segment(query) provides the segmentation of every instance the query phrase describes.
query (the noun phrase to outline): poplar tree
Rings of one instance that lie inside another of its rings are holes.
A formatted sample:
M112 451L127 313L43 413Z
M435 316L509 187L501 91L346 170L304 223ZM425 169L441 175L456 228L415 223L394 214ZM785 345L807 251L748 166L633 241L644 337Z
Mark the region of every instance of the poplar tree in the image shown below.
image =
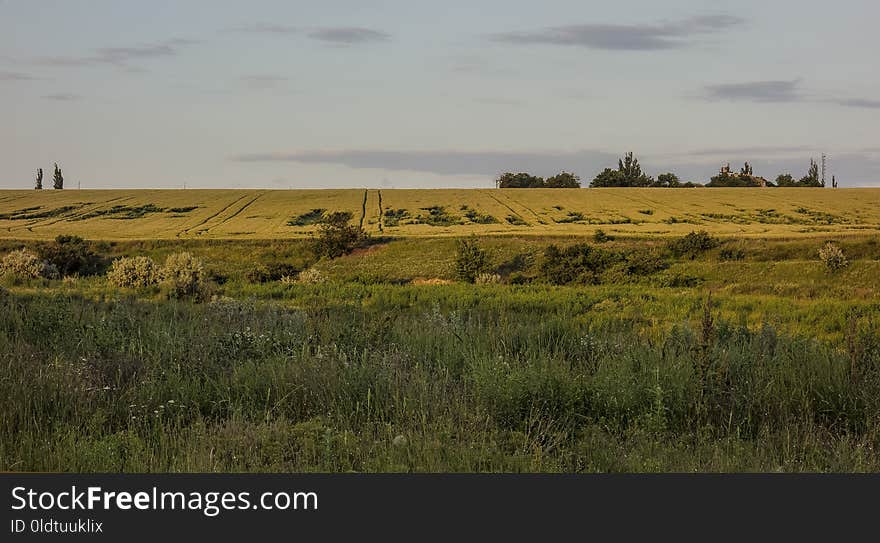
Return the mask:
M63 179L62 171L56 162L54 168L53 184L53 188L59 190L63 189L64 177Z

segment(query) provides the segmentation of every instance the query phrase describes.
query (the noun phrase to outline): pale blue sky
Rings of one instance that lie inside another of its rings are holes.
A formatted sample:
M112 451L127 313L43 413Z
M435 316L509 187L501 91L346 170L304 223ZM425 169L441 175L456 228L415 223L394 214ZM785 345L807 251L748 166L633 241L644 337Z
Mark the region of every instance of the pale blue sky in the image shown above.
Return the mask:
M672 169L688 180L704 181L724 162L753 161L756 173L771 178L784 171L803 176L811 158L828 152L830 169L844 186L880 185L880 75L878 68L880 4L868 0L814 1L552 1L334 1L0 0L0 188L30 187L34 169L61 163L69 186L90 187L266 187L270 188L491 186L496 172L527 169L543 175L572 169L587 181L627 150L634 150L650 174Z

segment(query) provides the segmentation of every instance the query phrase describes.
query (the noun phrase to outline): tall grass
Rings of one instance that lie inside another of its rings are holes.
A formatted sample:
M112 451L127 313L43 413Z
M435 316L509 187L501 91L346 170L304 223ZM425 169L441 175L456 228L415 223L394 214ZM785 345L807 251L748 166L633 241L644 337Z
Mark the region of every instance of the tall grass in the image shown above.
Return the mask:
M853 313L847 318L839 347L811 339L783 335L769 325L750 329L726 320L717 302L695 306L689 319L659 334L644 335L637 320L607 320L583 305L480 304L464 297L442 297L443 288L397 288L420 299L341 304L320 296L291 307L282 303L223 300L207 304L110 299L102 301L66 294L4 294L0 305L0 470L85 471L500 471L877 470L880 466L875 450L880 435L880 341L872 322Z

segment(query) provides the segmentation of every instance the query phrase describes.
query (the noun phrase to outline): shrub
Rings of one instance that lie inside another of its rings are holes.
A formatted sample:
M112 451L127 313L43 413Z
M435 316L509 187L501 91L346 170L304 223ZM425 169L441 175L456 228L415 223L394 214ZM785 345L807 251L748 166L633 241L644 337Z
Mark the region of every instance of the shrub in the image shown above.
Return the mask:
M602 229L598 229L594 234L593 238L595 243L605 243L614 240L614 237L608 234Z
M742 248L738 247L722 247L719 252L719 256L720 260L725 261L739 261L745 259L745 252Z
M404 209L388 209L384 211L382 224L387 227L397 227L402 220L409 218L409 213Z
M436 205L420 209L427 212L427 215L421 213L415 222L432 226L451 226L461 224L461 220L447 211L444 206Z
M474 282L477 284L499 284L503 281L501 275L494 273L482 273L477 275Z
M39 256L57 268L59 273L63 276L76 274L81 275L95 275L101 271L102 263L101 257L93 252L89 242L77 236L58 235L52 243L40 246L38 250Z
M18 279L56 278L58 274L57 269L51 264L41 259L36 255L24 249L20 249L6 254L0 262L0 274L11 276Z
M314 239L312 246L317 257L337 258L349 253L366 240L368 236L360 226L351 225L352 214L348 212L335 212L325 215L319 224L317 238Z
M692 288L698 286L703 280L702 278L688 274L676 273L667 275L661 274L658 278L656 286L672 288Z
M286 276L295 276L298 271L295 267L286 263L275 262L259 265L258 267L247 272L246 279L252 283L266 283L280 280Z
M644 276L653 274L668 268L670 264L664 259L660 249L635 249L624 256L626 273L630 275Z
M461 206L461 208L466 218L473 223L478 224L495 224L499 222L494 216L480 212L465 205Z
M719 245L720 241L704 230L699 232L691 232L683 237L669 242L668 247L675 257L686 257L693 259L700 254L709 250L713 249Z
M316 284L323 283L326 279L324 274L318 270L313 268L309 268L301 272L298 277L297 282L304 284Z
M840 247L831 242L827 242L819 251L819 258L825 265L829 272L834 273L839 271L848 265L848 260Z
M162 284L165 288L169 298L179 299L191 297L198 299L202 298L205 293L206 287L205 275L203 262L188 252L171 254L166 260L165 264L161 271Z
M287 223L288 226L306 226L316 224L321 222L327 209L320 208L316 208L304 213L290 219Z
M151 286L157 284L161 277L160 269L151 258L142 256L136 257L123 257L113 261L108 271L106 276L109 283L117 287L126 288L141 288Z
M562 285L571 283L592 284L597 284L601 282L601 274L614 263L615 257L606 251L595 248L585 243L568 246L561 250L555 245L550 245L545 251L541 271L544 278L552 284Z
M485 250L480 247L476 239L457 240L456 267L456 274L459 279L470 283L474 283L479 275L487 270L488 262L488 256Z

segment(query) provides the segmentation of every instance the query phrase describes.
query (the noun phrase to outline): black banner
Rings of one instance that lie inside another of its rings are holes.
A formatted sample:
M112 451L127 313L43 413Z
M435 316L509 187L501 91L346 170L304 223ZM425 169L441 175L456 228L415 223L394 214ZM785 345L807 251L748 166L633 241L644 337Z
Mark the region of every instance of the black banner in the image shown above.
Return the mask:
M352 537L398 541L434 540L439 538L504 540L623 540L664 537L710 539L735 537L754 539L807 537L840 540L874 533L875 493L880 487L880 476L762 475L369 475L360 474L246 475L133 475L3 474L2 480L3 542L83 538L113 541L170 540L239 541L248 538L278 536L286 540L335 540Z

